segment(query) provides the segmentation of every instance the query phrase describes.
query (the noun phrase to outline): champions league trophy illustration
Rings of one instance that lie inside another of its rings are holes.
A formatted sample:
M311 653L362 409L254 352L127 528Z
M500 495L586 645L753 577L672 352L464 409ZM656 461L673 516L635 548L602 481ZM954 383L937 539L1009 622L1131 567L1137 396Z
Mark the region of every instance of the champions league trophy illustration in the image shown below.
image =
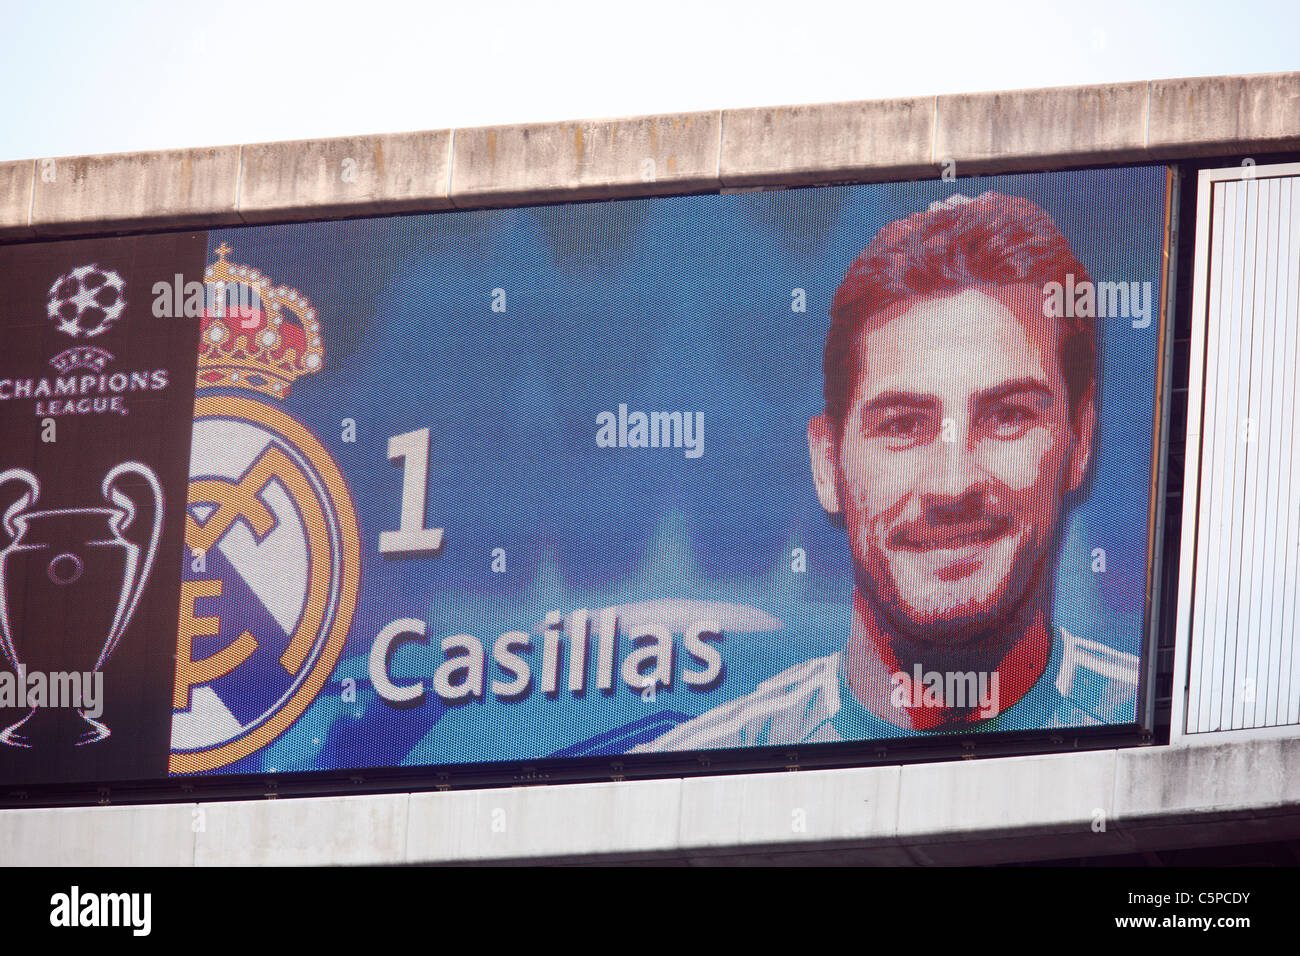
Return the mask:
M126 461L108 470L100 490L109 506L31 511L40 496L40 482L34 474L19 467L0 472L0 487L19 481L29 489L3 511L0 521L10 540L0 555L0 648L17 675L21 704L30 705L24 674L81 673L83 681L102 668L130 623L152 568L163 525L163 494L158 479L148 465ZM79 709L32 705L27 716L0 732L0 742L21 748L43 743L84 745L108 738L110 727ZM137 507L121 486L128 476L143 480L152 494L153 518L148 540L138 544L124 536L136 519Z

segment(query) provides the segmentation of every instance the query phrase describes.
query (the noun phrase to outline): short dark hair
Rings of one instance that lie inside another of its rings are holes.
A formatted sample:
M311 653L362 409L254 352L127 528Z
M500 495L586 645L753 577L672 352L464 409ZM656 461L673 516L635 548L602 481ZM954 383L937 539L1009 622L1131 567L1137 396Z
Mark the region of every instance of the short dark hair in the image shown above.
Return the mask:
M955 293L972 286L993 285L1065 283L1072 273L1076 285L1090 280L1051 218L1031 200L987 192L972 200L941 204L886 225L852 263L834 295L824 357L825 412L838 439L842 434L853 386L858 374L857 344L868 318L910 297ZM1069 400L1071 418L1076 422L1084 395L1096 381L1097 351L1095 320L1071 315L1059 317L1059 358Z

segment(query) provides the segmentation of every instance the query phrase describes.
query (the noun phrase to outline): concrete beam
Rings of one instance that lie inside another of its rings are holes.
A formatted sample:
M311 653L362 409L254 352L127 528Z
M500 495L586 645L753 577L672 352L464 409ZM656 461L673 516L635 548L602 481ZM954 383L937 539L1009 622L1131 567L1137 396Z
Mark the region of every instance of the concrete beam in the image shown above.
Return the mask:
M204 803L205 826L194 835L194 864L198 866L360 865L402 861L407 829L408 794L351 796L302 800L275 800Z
M1146 143L1147 83L1130 83L943 96L937 97L934 137L934 162L954 161L957 176L1008 170L1041 169L1073 163L1098 163L1144 159Z
M1300 736L1259 739L1243 731L1239 741L847 769L403 794L111 808L0 810L0 861L6 864L331 865L344 864L607 863L960 865L1070 858L1300 837Z
M908 765L902 768L897 834L901 837L1004 830L1015 828L1045 831L1088 822L1097 812L1113 814L1115 750L964 761L960 764L938 763Z
M1150 121L1148 145L1152 151L1167 157L1204 155L1209 151L1251 153L1300 149L1300 73L1277 73L1260 75L1159 80L1150 83Z
M624 119L459 129L454 134L451 197L453 204L464 207L539 203L581 199L626 197L719 189L718 160L722 121L721 111Z
M896 841L901 771L900 767L875 767L826 772L761 774L690 778L682 781L681 825L677 842L680 851L688 860L706 862L735 854L741 848L752 854L756 848L769 854L805 851L811 843L826 849L850 847L868 849L875 862L900 866L912 862Z
M36 165L34 160L0 163L0 241L29 239L36 235L30 227L30 219L33 183Z
M556 857L585 859L653 853L677 843L682 781L673 779L619 783L599 783L560 787L536 787L411 794L409 815L410 823L404 863L480 862L513 858L540 859Z
M102 234L128 231L197 228L240 223L237 207L239 146L59 158L39 161L34 183L31 225L38 237Z
M110 807L66 808L19 810L0 814L0 865L7 866L191 866L195 863L194 841L198 807L193 804L172 804Z
M936 177L950 159L957 175L1131 161L1156 162L1191 156L1245 156L1300 149L1300 72L1145 82L508 126L32 161L0 164L0 241L271 222L590 199L610 199L752 187Z
M937 175L932 156L934 98L923 98L729 110L723 114L720 171L721 184L728 187L786 184L795 185L846 180L870 180L918 178Z
M243 221L254 223L369 215L449 208L451 130L256 144L243 146L238 208Z
M1248 807L1254 812L1269 815L1274 811L1291 807L1300 810L1300 736L1256 738L1246 745L1235 743L1198 744L1160 749L1158 761L1146 757L1147 749L1117 751L1115 770L1116 793L1115 818L1127 822L1174 815L1209 816Z

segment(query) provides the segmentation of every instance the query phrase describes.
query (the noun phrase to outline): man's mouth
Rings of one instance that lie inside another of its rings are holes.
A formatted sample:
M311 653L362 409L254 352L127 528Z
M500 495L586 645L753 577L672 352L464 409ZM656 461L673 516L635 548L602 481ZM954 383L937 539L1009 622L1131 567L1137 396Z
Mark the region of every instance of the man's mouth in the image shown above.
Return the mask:
M970 524L921 528L904 528L894 535L893 545L899 549L915 551L932 551L936 550L959 551L963 549L983 546L1003 536L1011 530L1010 519L1002 518L996 520Z

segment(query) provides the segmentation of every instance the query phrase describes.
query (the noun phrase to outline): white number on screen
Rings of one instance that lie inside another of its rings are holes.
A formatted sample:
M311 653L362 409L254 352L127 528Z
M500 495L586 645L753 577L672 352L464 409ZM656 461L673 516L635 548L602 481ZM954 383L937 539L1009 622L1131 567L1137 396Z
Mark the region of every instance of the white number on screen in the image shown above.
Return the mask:
M443 529L423 528L429 456L429 428L389 438L388 453L390 461L404 460L402 502L399 530L381 532L379 540L379 551L386 554L435 552L441 548Z

